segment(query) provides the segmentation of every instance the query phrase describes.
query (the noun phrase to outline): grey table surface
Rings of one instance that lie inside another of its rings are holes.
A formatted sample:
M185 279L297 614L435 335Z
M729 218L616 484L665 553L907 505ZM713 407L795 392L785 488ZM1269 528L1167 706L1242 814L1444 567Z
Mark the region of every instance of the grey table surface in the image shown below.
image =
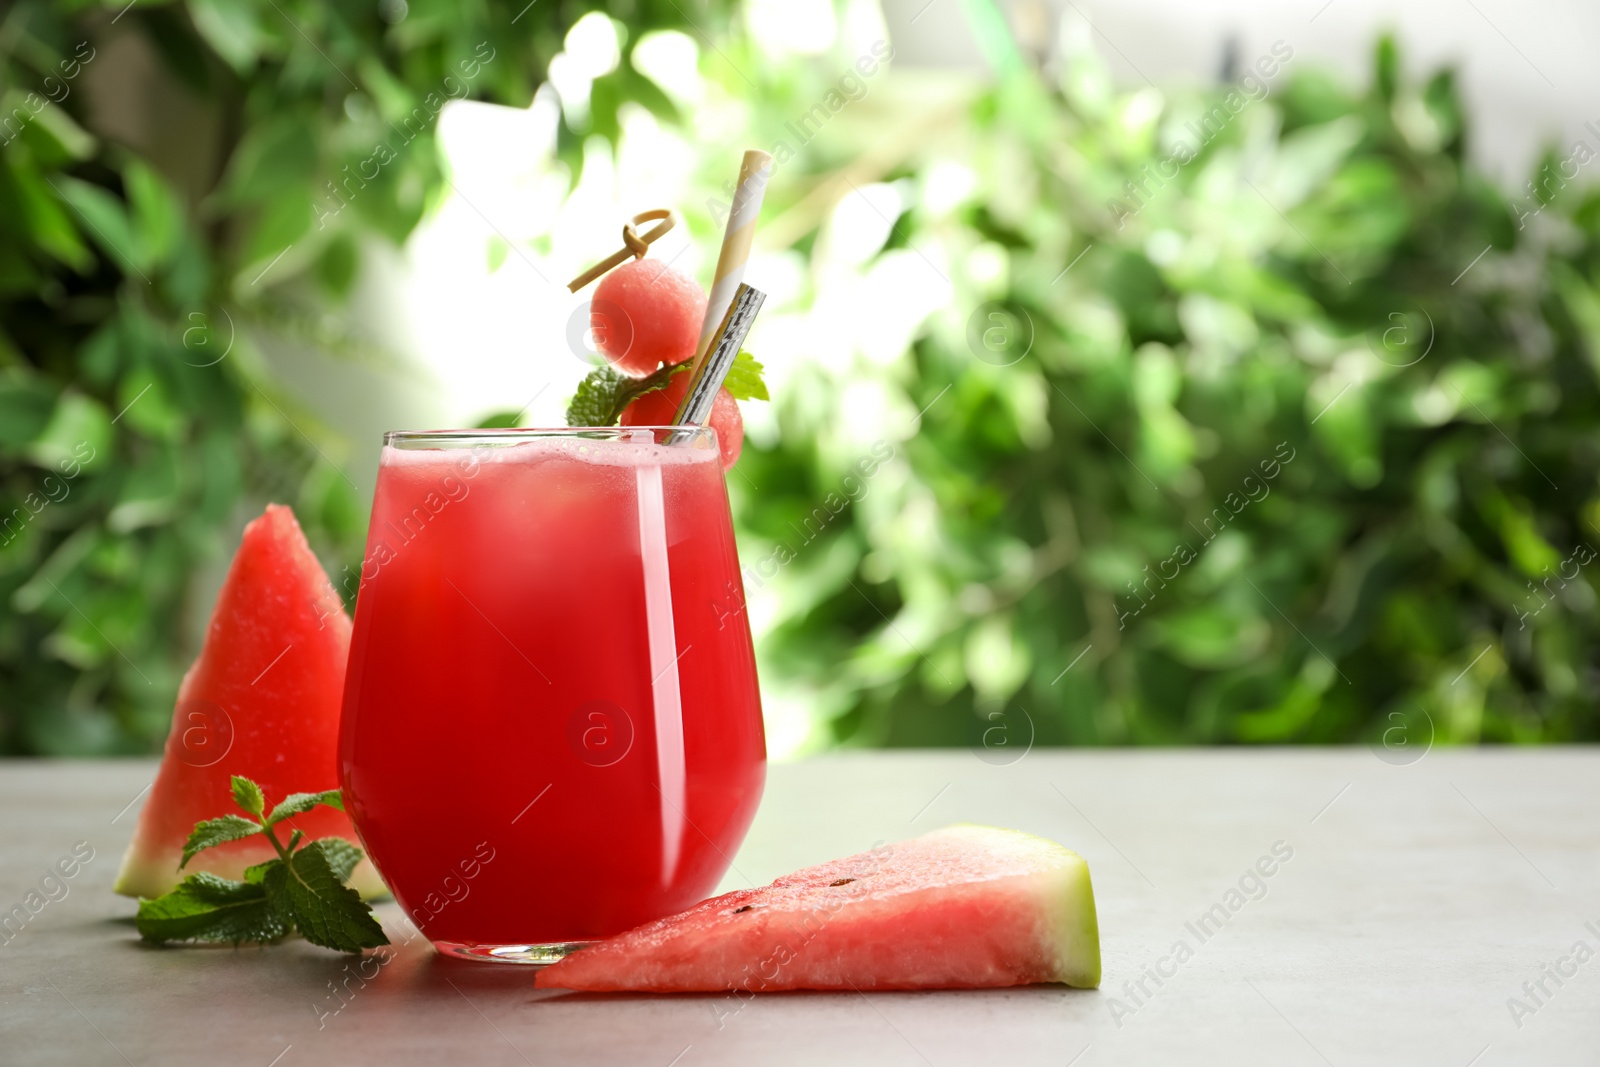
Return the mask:
M0 763L0 911L20 902L55 861L86 841L95 858L0 949L0 1062L7 1064L510 1064L910 1064L1434 1064L1452 1066L1600 1064L1600 827L1600 749L1433 751L1412 765L1390 765L1367 750L1031 751L1013 765L992 765L969 752L863 753L774 766L760 814L725 883L730 889L959 820L1016 827L1066 843L1090 861L1099 909L1105 980L1098 992L1039 986L999 991L731 996L584 996L533 990L528 968L443 960L417 937L365 982L349 981L348 959L296 942L265 948L145 948L129 923L134 904L109 892L152 762ZM1246 876L1274 848L1293 853L1267 879ZM392 902L379 910L395 938L408 930ZM1227 919L1196 925L1219 904Z

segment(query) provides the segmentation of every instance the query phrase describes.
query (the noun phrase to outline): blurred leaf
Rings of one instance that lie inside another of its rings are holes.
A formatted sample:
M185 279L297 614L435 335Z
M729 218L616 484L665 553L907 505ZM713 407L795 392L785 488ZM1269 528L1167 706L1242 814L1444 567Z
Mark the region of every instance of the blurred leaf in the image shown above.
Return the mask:
M107 457L110 447L112 431L110 416L100 403L75 392L64 392L59 398L50 421L40 434L33 439L30 449L33 460L41 466L67 471L88 468Z
M359 251L353 237L345 232L330 240L317 260L316 273L319 280L330 294L336 298L342 298L348 295L359 268Z
M487 253L487 265L490 273L497 272L505 262L511 248L510 243L498 236L493 236L489 238Z
M185 427L185 415L169 393L162 379L146 370L139 370L126 375L120 383L117 396L119 421L153 438L168 440L178 439Z
M240 75L249 75L254 69L265 41L259 21L260 11L254 0L189 0L188 8L197 30L214 51Z
M183 209L166 183L150 167L133 160L122 170L132 216L132 228L137 234L135 245L143 250L144 266L155 266L165 263L174 253L181 237L184 224Z
M278 269L276 281L282 281L289 273L288 268L279 266L284 255L294 249L311 227L313 216L308 204L286 199L280 199L268 205L257 218L245 244L241 259L255 275L253 280L264 279L269 270Z
M0 166L0 205L7 209L0 217L16 220L26 226L28 235L41 251L77 271L87 272L93 263L93 256L79 235L75 219L47 182L21 166L9 170Z
M97 139L82 128L63 107L51 106L43 109L23 131L38 158L46 165L58 165L90 159L98 147Z
M247 131L234 152L216 195L219 205L233 208L280 198L288 190L309 190L313 185L317 163L317 150L313 125L306 122L304 116L292 113L278 113ZM310 197L299 205L309 224L310 214Z
M176 452L165 448L152 451L129 469L123 481L119 500L106 517L107 528L113 533L124 534L149 526L165 524L176 515L182 487L182 473Z
M1257 660L1264 650L1271 629L1260 615L1244 614L1217 604L1204 604L1189 608L1170 612L1150 624L1159 641L1166 645L1179 661L1196 668L1213 669L1238 666Z
M62 175L55 181L66 200L86 223L89 236L120 268L137 273L148 265L149 251L136 234L123 202L105 188Z
M0 446L13 447L25 445L35 440L49 423L56 404L56 395L47 383L24 373L0 374Z

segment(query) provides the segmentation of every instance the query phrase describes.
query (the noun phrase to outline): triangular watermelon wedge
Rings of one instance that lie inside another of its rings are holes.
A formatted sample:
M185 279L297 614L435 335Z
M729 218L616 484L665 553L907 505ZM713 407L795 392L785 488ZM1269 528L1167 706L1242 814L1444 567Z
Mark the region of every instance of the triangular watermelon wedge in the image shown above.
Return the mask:
M1087 863L1076 854L1050 841L1019 832L978 826L957 826L796 872L761 888L732 892L580 950L536 975L535 986L587 991L688 992L810 990L896 990L997 987L1042 983L1097 988L1101 974L1097 919Z
M231 797L230 776L238 774L256 781L272 804L293 792L317 792L339 786L336 757L344 677L352 623L289 508L273 505L248 525L217 600L200 655L182 681L164 756L113 888L120 894L150 898L166 893L186 875L200 870L240 879L246 867L275 857L272 847L260 836L226 844L201 853L179 873L182 846L197 821L238 812ZM288 822L312 838L331 836L357 840L349 818L341 810L321 806ZM382 893L382 884L369 862L362 860L350 882L366 896Z

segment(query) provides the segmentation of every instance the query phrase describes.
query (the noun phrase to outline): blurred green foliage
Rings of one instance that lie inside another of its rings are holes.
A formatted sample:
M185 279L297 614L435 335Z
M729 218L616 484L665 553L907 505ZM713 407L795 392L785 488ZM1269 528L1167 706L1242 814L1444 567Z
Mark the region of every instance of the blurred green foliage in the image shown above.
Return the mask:
M818 721L810 745L1372 741L1401 721L1413 740L1423 711L1442 741L1595 739L1596 541L1600 344L1600 205L1564 151L1551 154L1528 196L1507 195L1465 163L1467 123L1448 73L1412 85L1386 42L1369 88L1354 92L1279 54L1273 78L1200 93L1114 92L1095 56L1070 55L1047 77L1020 60L991 8L973 3L974 32L1000 76L988 87L897 94L888 75L786 161L768 194L768 227L812 263L836 207L862 185L890 186L900 206L873 266L924 261L950 293L892 353L852 351L853 323L775 388L776 436L753 434L731 482L769 695ZM30 753L144 751L165 735L198 564L225 553L228 531L263 498L289 499L326 559L356 561L365 511L335 464L341 444L273 383L251 338L276 332L339 348L320 311L349 291L364 234L402 241L442 190L431 116L477 58L465 95L525 107L565 30L594 4L486 5L217 0L101 6L74 0L22 0L0 22L4 93L0 155L0 524L0 669L0 751ZM100 52L71 80L61 63L137 34L192 101L207 165L180 181L158 146L127 146L95 129L84 88ZM749 128L705 135L775 145L858 57L773 66L731 37L702 56L702 74L750 102ZM674 101L628 62L644 29L723 32L723 10L642 0L608 12L627 28L619 68L595 82L581 130L561 125L557 151L576 173L585 137L616 138L629 101L679 123ZM820 287L814 270L786 310L808 314ZM688 204L690 230L714 242L710 213ZM839 413L865 398L883 433Z
M201 564L229 551L232 531L267 498L290 502L325 559L359 561L367 509L333 461L342 443L273 383L252 339L283 335L333 349L351 343L320 312L350 289L364 235L404 241L444 182L433 133L444 101L465 95L525 108L570 25L597 4L567 0L528 6L401 0L189 0L183 3L22 0L0 9L0 605L0 753L149 752L164 738L197 611L193 588ZM595 86L588 122L601 133L614 129L621 101L638 99L673 119L671 103L626 64ZM100 130L145 100L169 108L145 144ZM619 11L637 29L686 25L674 0L636 0ZM563 125L558 148L576 165L579 139Z
M1068 56L1058 85L1023 68L992 21L979 26L1003 76L970 107L971 121L930 128L882 170L906 204L881 256L908 249L949 265L955 301L931 315L903 360L810 366L776 393L782 430L776 450L746 450L742 471L760 491L740 491L747 561L783 544L794 554L771 579L779 606L763 646L765 676L824 717L818 744L1025 745L1380 741L1546 741L1596 738L1596 606L1600 452L1600 199L1577 172L1598 146L1552 153L1522 196L1502 192L1464 161L1467 125L1450 73L1408 84L1392 41L1379 44L1371 87L1353 92L1276 49L1271 93L1257 78L1202 94L1114 93L1093 56ZM837 407L866 381L875 389L896 454L855 490L847 479L867 446L838 430ZM952 206L927 177L951 166L971 171L971 186ZM830 519L828 494L860 497Z

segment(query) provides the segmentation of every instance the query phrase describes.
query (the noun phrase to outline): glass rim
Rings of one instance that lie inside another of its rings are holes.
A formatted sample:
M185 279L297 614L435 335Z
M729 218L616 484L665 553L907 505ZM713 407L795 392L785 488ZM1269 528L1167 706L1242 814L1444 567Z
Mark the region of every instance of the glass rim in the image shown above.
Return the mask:
M656 444L667 444L662 435L669 433L681 433L685 435L680 444L716 442L716 431L709 425L691 426L651 425L644 426L575 427L519 427L416 430L390 430L383 434L383 445L400 449L514 443L520 441L543 438L578 438L594 440L621 440L625 443L641 443L628 438L640 432L652 432Z

